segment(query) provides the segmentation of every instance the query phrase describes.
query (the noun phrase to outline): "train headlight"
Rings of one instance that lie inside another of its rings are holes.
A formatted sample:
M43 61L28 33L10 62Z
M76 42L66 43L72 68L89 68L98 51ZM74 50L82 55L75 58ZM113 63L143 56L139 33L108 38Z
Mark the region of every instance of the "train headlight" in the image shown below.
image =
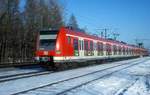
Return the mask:
M35 57L35 60L38 61L41 59L39 57Z
M57 49L56 54L61 54L61 52L62 51L58 50Z
M48 55L48 51L44 51L44 55Z

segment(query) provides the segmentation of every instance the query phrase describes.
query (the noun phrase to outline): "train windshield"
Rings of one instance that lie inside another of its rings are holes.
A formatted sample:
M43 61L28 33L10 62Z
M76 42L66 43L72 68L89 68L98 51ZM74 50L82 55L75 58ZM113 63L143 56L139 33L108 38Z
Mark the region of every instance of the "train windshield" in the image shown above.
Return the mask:
M51 31L53 30L49 31L40 31L40 38L39 49L42 50L54 50L56 45L56 38L58 33L59 32L55 30Z
M54 50L55 49L56 39L41 39L40 42L40 50Z

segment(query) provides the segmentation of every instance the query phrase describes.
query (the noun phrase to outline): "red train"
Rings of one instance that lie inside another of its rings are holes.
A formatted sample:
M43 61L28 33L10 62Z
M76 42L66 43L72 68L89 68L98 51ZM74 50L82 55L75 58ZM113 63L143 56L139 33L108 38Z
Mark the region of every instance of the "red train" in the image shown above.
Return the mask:
M148 52L147 50L143 48L139 48L135 46L130 45L117 41L105 39L96 36L85 34L87 33L81 32L75 31L75 30L64 27L63 27L59 30L54 30L40 31L38 37L37 42L36 61L42 64L44 64L52 66L59 66L63 64L69 63L69 64L85 62L84 64L88 63L87 61L97 60L101 60L114 59L132 57L145 56L149 53Z

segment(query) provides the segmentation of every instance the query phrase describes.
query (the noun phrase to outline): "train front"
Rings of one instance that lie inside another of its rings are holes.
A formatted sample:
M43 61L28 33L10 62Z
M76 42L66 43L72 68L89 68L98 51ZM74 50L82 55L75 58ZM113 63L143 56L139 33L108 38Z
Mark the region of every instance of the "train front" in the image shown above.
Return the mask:
M57 37L59 31L57 30L46 30L44 31L40 31L37 39L37 47L36 56L35 60L39 63L43 65L49 65L53 66L54 65L53 58L53 57L55 54L56 41Z

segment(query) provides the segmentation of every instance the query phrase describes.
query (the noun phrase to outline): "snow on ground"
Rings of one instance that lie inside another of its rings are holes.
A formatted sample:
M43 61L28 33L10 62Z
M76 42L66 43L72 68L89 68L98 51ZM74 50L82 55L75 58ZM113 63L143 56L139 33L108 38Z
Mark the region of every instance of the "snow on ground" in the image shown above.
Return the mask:
M150 60L146 61L141 64L125 69L113 74L110 76L108 76L93 82L76 89L71 91L65 94L70 95L150 95Z
M144 77L139 77L139 78L133 85L128 88L128 90L124 92L124 95L150 95L150 77L148 76L142 76ZM123 94L123 93L122 92L122 94Z
M149 74L150 74L150 61L147 61L143 63L133 67L127 69L122 72L126 72L126 73L131 75L140 76L140 75L143 76Z
M128 60L125 61L109 63L110 64L103 64L95 66L91 66L83 68L81 68L70 70L54 73L46 75L44 75L33 77L21 79L16 80L12 81L4 82L5 83L0 83L0 95L8 95L22 91L35 88L37 87L46 85L60 80L64 80L70 78L83 75L91 72L95 72L95 71L107 68L121 64L130 63L132 63L134 61L140 61L146 59L144 58L140 58L136 59Z
M126 86L129 85L133 84L131 83L135 81L134 78L129 77L131 76L126 76L126 78L124 78L119 75L111 75L113 76L106 77L102 79L98 80L87 85L83 86L80 88L79 88L76 90L71 91L72 93L72 95L115 95L116 92L120 90L120 88L124 87L126 84ZM69 94L71 95L71 93L67 93Z
M44 69L40 67L36 66L34 67L28 67L20 68L18 67L14 68L16 67L12 68L6 68L0 69L0 77L13 75L17 74L28 73L33 72L44 71Z
M128 60L124 61L111 63L107 64L103 64L95 66L85 67L86 68L81 68L70 70L54 73L46 75L44 75L33 77L21 79L0 83L0 95L9 95L18 92L26 90L35 88L41 86L56 82L57 81L58 81L70 78L77 76L79 76L92 72L103 69L107 68L121 64L128 63L134 63L131 61L138 61L138 62L147 58L140 58L138 59ZM123 87L129 87L131 84L132 86L135 81L136 83L137 77L133 77L127 73L126 72L128 71L122 70L122 72L116 73L111 76L107 77L104 78L99 81L94 82L90 84L80 88L80 90L73 92L75 93L70 92L70 94L87 95L98 95L96 94L103 95L112 95L112 93L117 93ZM149 64L149 63L150 62L146 63ZM150 65L146 65L149 66L150 66ZM142 67L144 67L143 65ZM135 74L135 71L134 72Z

